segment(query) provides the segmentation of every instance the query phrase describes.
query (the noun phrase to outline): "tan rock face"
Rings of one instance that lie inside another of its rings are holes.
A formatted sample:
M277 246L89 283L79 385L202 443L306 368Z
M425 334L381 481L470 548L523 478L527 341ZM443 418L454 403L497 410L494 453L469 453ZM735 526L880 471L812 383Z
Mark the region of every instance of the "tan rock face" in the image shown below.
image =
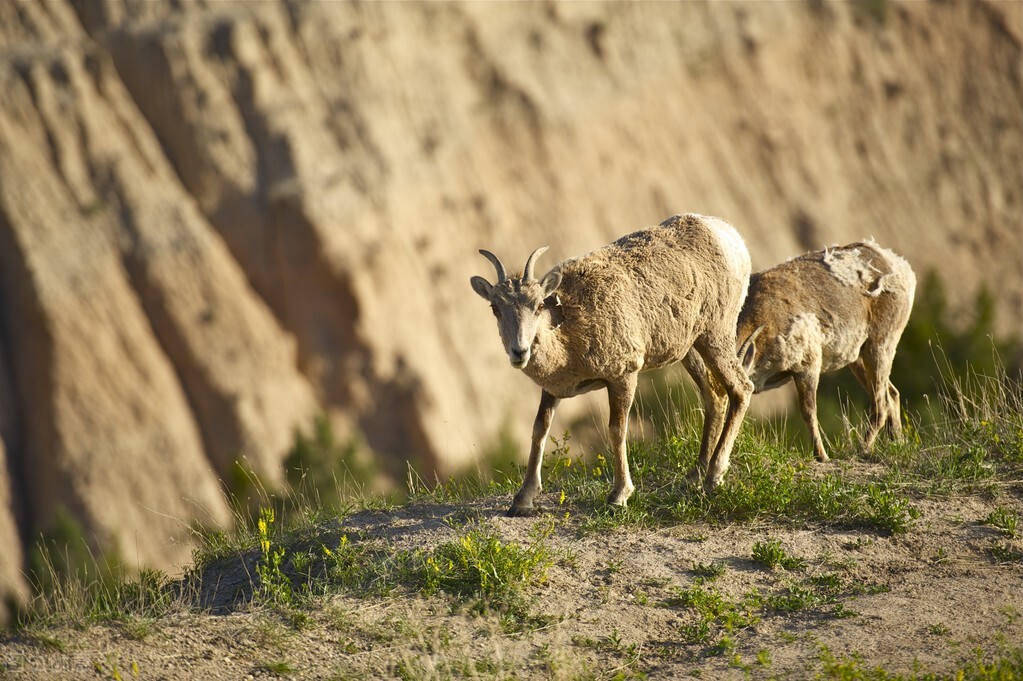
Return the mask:
M741 229L758 269L811 249L870 236L908 258L919 273L936 266L965 301L982 281L997 292L1001 323L1016 331L1022 304L1023 108L1019 6L1015 3L890 3L880 16L841 3L609 4L361 4L56 0L0 3L0 336L13 404L4 441L20 536L33 536L61 504L103 545L117 544L125 557L166 565L187 555L180 529L192 519L228 521L217 482L240 456L269 481L277 480L294 431L323 411L361 438L398 473L407 459L442 474L472 462L504 423L525 443L538 390L506 364L490 314L468 288L469 275L492 273L476 250L485 246L516 266L539 244L552 246L540 269L682 210L719 215ZM0 542L6 532L0 486Z
M10 602L16 605L24 604L28 597L28 585L22 571L24 558L18 524L18 516L24 513L21 499L15 497L13 463L9 458L7 451L18 446L18 435L11 386L5 362L1 360L7 356L0 341L0 550L0 617L0 623L7 621L11 614L8 610Z

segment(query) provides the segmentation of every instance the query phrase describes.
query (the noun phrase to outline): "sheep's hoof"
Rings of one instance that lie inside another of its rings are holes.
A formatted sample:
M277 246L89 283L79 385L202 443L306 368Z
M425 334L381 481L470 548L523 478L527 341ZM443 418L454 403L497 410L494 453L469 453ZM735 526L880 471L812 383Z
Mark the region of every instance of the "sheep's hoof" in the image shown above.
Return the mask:
M703 483L703 490L705 494L709 496L713 494L717 488L721 485L721 479L716 479L712 477L708 476Z
M539 514L540 510L534 506L519 506L513 505L506 513L506 517L534 517Z
M694 487L700 485L704 475L702 470L698 466L694 466L686 475L686 483Z
M607 504L610 506L614 506L624 508L627 506L627 502L631 495L633 490L622 490L615 492L613 490L607 499Z
M830 458L825 453L821 453L816 457L818 462L822 463L826 463L830 461Z

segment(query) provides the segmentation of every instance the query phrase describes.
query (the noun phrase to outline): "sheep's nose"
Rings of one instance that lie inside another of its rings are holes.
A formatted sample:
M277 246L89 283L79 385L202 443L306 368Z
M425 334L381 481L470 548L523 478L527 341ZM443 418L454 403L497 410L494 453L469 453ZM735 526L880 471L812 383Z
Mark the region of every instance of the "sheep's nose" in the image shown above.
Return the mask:
M529 349L522 347L512 347L509 351L509 355L513 364L520 365L524 363L528 359Z

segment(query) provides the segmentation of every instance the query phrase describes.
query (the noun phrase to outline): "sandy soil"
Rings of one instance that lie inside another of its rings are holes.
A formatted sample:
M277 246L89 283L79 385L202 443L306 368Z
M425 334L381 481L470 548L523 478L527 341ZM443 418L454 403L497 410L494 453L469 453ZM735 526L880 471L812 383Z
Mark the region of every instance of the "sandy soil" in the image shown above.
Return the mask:
M559 506L555 532L547 541L559 557L544 582L529 590L535 623L518 632L497 614L477 614L446 596L396 595L368 598L340 594L292 617L250 606L222 607L248 583L241 561L227 561L207 574L207 582L219 584L212 614L183 610L154 622L34 629L0 642L0 675L11 679L78 678L226 679L289 676L304 678L669 678L825 678L842 664L897 673L928 672L949 673L976 658L978 648L989 659L1019 654L1023 637L1023 560L998 561L991 553L997 544L1019 552L1023 544L979 522L998 505L1023 514L1023 499L1002 493L997 500L973 497L915 501L922 514L905 534L887 537L863 530L766 524L717 526L698 524L656 529L618 529L605 533L579 533L580 515ZM427 548L454 538L466 521L490 524L504 540L526 543L537 519L505 519L506 498L491 498L476 503L453 505L417 504L395 510L362 512L325 531L324 541L335 540L341 531L388 542L394 549ZM695 610L679 603L680 591L698 586L737 603L754 588L764 600L818 589L826 575L835 575L827 599L792 613L761 605L756 624L727 632L713 622L706 642L688 642L684 632L699 619ZM752 546L769 538L778 539L788 555L806 560L802 569L767 569L751 559ZM702 583L693 565L725 564L721 576ZM734 643L724 651L716 646L726 633Z

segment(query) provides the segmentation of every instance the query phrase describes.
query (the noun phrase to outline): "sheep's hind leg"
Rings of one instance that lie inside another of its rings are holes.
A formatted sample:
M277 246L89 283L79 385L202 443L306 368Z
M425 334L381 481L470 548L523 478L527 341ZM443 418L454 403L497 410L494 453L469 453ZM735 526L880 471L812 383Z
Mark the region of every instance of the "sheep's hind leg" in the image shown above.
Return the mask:
M613 487L608 499L608 504L624 507L634 490L629 469L627 454L627 434L628 420L637 384L638 373L626 375L621 381L607 385L610 409L609 428L611 444L614 449L615 466Z
M886 431L893 439L902 439L902 418L900 402L900 394L889 379L887 387L888 394L889 412Z
M728 398L728 407L721 436L718 441L711 459L704 482L704 490L709 493L720 484L729 466L730 453L753 394L753 383L744 373L735 354L734 338L727 338L716 341L699 341L697 349L706 364L723 388Z
M699 458L687 475L687 481L694 485L700 484L710 467L711 457L722 432L727 406L727 396L707 369L698 352L691 350L681 362L696 384L700 394L704 410L704 417Z
M560 401L560 399L543 390L533 428L529 462L522 486L514 499L511 507L506 514L511 517L527 517L535 514L534 499L542 491L541 472L545 442L548 435L555 410Z
M888 423L890 431L896 428L901 432L901 424L898 403L898 391L889 383L893 353L880 352L874 345L867 343L862 350L860 358L852 367L854 375L865 389L871 399L870 416L870 424L863 444L865 451L869 452L872 448L877 436L884 426ZM892 391L895 392L895 404L892 404Z

